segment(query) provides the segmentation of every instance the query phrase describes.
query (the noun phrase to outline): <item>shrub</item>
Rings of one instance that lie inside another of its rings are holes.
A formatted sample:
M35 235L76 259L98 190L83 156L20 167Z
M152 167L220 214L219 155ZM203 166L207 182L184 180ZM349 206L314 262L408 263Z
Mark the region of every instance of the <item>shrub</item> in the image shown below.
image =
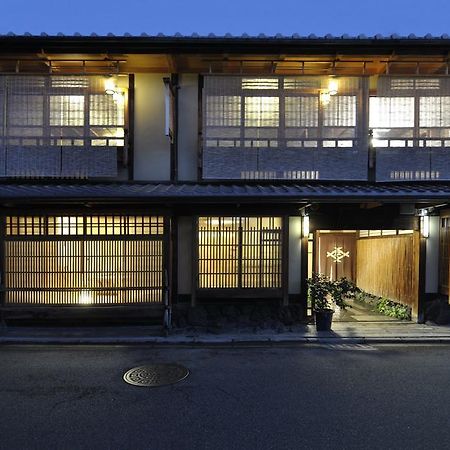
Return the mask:
M354 296L355 300L368 304L372 306L374 310L387 316L395 318L402 320L411 320L411 308L408 306L399 303L384 297L378 297L370 294L363 291L361 291Z

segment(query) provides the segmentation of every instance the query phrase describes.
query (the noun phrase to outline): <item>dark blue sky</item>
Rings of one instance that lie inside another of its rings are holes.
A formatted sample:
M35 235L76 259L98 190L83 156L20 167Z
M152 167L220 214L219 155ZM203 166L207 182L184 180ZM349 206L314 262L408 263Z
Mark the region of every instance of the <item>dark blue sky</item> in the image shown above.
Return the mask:
M134 0L1 0L0 33L12 31L16 33L30 32L34 34L43 31L52 34L60 31L70 34L77 32L84 34L95 32L102 34L109 32L120 34L127 32L134 34L142 32L172 34L176 32L206 34L210 32L221 34L228 32L235 34L247 33L286 34L298 33L302 35L313 33L320 35L330 34L389 34L393 33L404 34L414 33L418 35L450 33L450 0L428 0L424 1L404 0L258 0L172 0L168 1Z

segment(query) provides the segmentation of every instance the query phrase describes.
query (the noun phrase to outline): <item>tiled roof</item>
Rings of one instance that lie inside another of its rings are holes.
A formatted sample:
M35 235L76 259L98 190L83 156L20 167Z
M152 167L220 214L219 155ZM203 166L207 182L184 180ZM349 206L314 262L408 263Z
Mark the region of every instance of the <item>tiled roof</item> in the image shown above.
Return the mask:
M238 35L234 35L230 33L219 35L212 33L201 35L197 33L187 34L182 34L178 32L173 34L155 33L145 33L145 32L133 34L131 33L115 34L111 32L104 34L98 34L94 32L87 34L82 34L78 32L71 34L65 34L61 32L50 34L44 32L37 34L26 32L22 34L17 34L13 32L0 34L0 37L25 37L54 38L63 37L94 38L155 38L178 39L236 39L234 40L247 39L255 40L278 39L303 40L307 39L312 40L403 40L433 40L450 39L449 34L433 35L429 33L425 35L417 36L413 33L406 35L401 35L395 34L385 35L379 34L368 36L364 34L354 35L345 34L339 35L326 34L318 36L314 34L302 35L296 33L289 35L278 33L274 35L267 35L263 33L252 35L245 33Z
M23 202L44 200L49 202L66 200L71 201L97 201L164 202L179 203L183 202L202 203L212 202L217 203L248 203L256 201L296 203L306 201L363 201L374 200L388 202L409 201L450 201L450 183L372 183L327 183L281 184L251 183L243 184L183 183L178 184L156 183L111 182L111 183L82 183L34 184L30 183L14 184L4 183L0 185L0 198L5 202L16 201Z

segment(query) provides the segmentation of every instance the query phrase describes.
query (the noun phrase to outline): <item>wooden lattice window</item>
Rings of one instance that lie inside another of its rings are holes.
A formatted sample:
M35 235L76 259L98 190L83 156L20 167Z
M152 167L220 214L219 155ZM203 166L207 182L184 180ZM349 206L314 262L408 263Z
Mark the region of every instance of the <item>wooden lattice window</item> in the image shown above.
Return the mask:
M7 304L64 305L96 305L158 303L163 301L164 222L164 218L157 216L83 215L63 216L12 216L6 218L5 243L5 299Z
M303 76L275 76L257 77L221 76L212 75L204 77L202 116L203 136L201 173L204 179L336 179L345 175L346 179L364 179L367 168L366 154L368 149L360 145L363 141L362 119L363 113L361 100L364 81L357 77Z
M124 167L127 162L125 139L125 91L117 89L112 96L105 91L107 77L99 76L47 75L49 76L0 75L0 176L15 177L116 177L119 167Z
M378 80L377 95L370 98L369 126L373 131L374 139L373 143L375 147L450 147L450 77L444 77L414 78L385 76Z
M202 289L245 288L281 288L282 220L278 217L199 217L198 276L198 287Z

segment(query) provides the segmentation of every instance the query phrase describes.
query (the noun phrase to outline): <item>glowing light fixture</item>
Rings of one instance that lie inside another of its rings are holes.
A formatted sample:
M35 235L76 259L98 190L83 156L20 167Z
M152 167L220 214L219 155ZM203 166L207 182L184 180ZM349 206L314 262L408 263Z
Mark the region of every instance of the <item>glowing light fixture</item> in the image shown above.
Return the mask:
M116 93L117 89L116 83L114 79L115 78L109 77L105 79L105 93L109 95L113 95Z
M428 238L430 233L430 223L428 214L426 210L421 210L420 215L420 230L421 234L424 238Z
M113 95L113 99L116 103L121 104L123 104L125 100L124 93L119 91L115 91Z
M308 215L306 215L302 217L302 231L303 237L308 237L310 232L310 219Z
M79 304L92 304L93 302L92 296L91 292L87 291L83 291L80 293L79 300Z
M327 105L329 104L331 100L331 96L329 92L325 90L320 92L320 103L323 105Z
M329 80L328 91L331 96L335 95L338 93L338 89L339 85L338 80L334 78L333 78Z
M331 96L337 95L339 87L339 83L337 79L335 78L330 78L328 82L328 84L327 88L323 89L320 90L320 103L323 105L327 105L329 104L331 100Z

